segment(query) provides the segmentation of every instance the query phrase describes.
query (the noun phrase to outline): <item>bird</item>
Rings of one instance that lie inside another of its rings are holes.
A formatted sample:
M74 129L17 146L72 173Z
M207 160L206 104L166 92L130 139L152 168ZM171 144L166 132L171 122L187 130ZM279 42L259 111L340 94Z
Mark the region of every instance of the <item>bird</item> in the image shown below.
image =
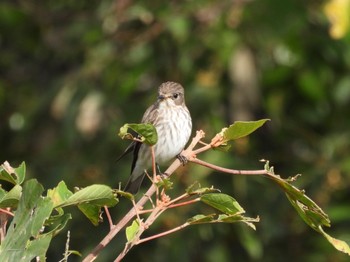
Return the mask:
M185 96L184 89L181 84L169 81L161 84L158 89L158 96L156 102L147 108L142 118L141 123L149 124L153 124L157 131L158 136L158 140L154 147L155 159L156 163L161 165L166 163L181 153L188 141L192 131L192 121L190 113L185 103ZM118 159L118 160L128 153L133 151L133 159L131 167L131 175L123 191L129 192L134 195L138 192L145 175L145 171L152 166L152 159L150 147L142 142L137 141L133 141Z

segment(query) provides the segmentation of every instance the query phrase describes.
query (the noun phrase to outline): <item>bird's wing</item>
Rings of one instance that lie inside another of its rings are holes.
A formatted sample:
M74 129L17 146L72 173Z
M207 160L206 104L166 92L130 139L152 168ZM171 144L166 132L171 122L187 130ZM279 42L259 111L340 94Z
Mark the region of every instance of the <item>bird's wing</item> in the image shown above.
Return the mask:
M126 155L131 152L134 151L135 145L135 144L139 142L133 141L133 142L129 144L129 145L125 150L116 160L116 162L118 161Z
M142 143L137 141L133 141L117 159L116 161L118 161L126 155L130 153L131 152L133 152L133 159L131 167L131 174L136 164L137 159L138 157L138 153L140 148L142 144Z
M156 103L147 108L147 109L144 114L142 119L141 123L149 123L154 124L154 123L157 118L159 112L158 109L159 104L156 101Z
M133 148L133 159L131 167L131 173L132 173L135 167L137 159L138 159L138 155L140 148L142 144L141 142L136 142L136 141L134 142L135 144Z
M126 149L117 159L116 161L118 161L126 155L131 152L133 152L133 159L131 169L131 174L137 162L139 150L142 144L142 143L137 141L133 141ZM154 122L154 119L156 119L158 113L157 106L158 108L158 104L154 104L147 109L143 116L141 123L150 123Z

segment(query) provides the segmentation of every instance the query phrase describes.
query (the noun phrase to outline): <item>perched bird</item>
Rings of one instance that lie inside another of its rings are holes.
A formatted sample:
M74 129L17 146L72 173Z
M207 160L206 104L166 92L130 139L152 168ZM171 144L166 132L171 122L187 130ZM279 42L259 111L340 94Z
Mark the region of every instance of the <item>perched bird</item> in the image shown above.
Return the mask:
M185 104L184 89L180 84L173 82L166 82L161 84L158 90L158 100L146 110L144 114L141 122L153 124L157 130L158 140L154 146L155 160L157 164L164 164L176 156L181 153L189 139L192 129L192 120L188 109ZM131 175L127 184L124 190L133 194L137 193L145 175L145 171L152 166L152 160L151 151L149 146L140 142L134 141L125 151L123 155L119 159L129 152L133 151L133 159L131 169Z

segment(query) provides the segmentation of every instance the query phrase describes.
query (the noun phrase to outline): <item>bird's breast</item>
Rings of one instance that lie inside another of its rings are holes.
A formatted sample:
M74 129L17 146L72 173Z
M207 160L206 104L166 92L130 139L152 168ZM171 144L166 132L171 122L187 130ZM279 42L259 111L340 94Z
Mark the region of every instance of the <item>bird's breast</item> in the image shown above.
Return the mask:
M158 139L157 143L154 148L156 161L161 164L166 162L173 158L183 150L190 136L192 129L192 123L191 118L189 112L187 108L182 106L177 106L179 107L167 109L161 108L158 115L163 117L158 117L158 121L154 124L158 134Z

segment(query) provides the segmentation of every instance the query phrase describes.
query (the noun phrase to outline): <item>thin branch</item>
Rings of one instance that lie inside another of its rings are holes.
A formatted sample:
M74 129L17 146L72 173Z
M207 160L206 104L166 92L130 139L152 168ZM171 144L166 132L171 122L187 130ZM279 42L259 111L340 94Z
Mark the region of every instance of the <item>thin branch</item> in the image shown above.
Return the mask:
M141 244L141 243L155 239L160 237L165 236L180 230L190 225L190 224L186 222L186 223L183 224L179 226L169 230L146 238L140 239L137 243L137 244Z
M264 170L238 170L225 168L209 163L204 161L197 158L190 158L189 161L212 169L220 172L227 173L235 175L265 175L269 176L268 171Z
M183 206L194 203L201 201L199 200L201 199L197 198L195 199L194 199L187 201L175 204L170 205L166 208L173 208L181 206Z
M189 194L186 193L174 199L169 202L170 205L183 199L190 196L189 195Z
M206 145L195 150L193 152L194 155L201 153L210 149L211 149L211 145L209 144Z

